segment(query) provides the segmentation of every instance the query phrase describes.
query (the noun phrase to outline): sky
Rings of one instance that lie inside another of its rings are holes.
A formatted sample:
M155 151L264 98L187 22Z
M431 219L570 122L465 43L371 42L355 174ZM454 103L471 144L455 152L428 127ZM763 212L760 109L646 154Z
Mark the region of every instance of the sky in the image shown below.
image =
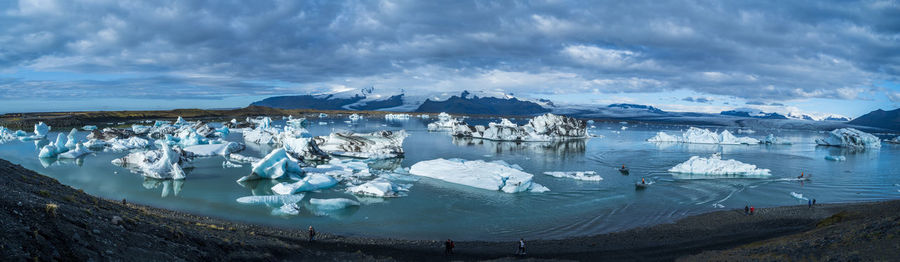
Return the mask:
M752 108L770 112L830 113L856 117L878 108L888 110L900 107L900 4L896 1L452 1L236 1L24 0L0 2L0 112L241 107L268 96L324 93L373 87L382 92L405 92L409 94L457 93L467 89L504 93L524 98L549 98L557 104L589 104L632 103L652 105L668 111L716 112L738 108Z

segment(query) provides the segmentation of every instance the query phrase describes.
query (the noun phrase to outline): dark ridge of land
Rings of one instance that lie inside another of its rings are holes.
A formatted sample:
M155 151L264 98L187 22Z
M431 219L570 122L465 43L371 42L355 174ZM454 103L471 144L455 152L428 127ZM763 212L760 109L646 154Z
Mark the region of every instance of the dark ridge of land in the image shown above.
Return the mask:
M458 242L453 256L444 257L441 241L407 240L338 236L325 233L315 242L307 242L305 229L282 228L241 223L95 197L61 184L53 179L0 159L1 190L0 209L0 258L4 261L37 260L93 260L97 261L166 260L251 260L274 261L292 260L379 261L488 260L668 261L677 259L700 260L895 260L900 224L900 200L870 203L820 205L813 208L802 206L762 208L754 216L745 215L742 210L721 211L684 218L674 223L587 237L578 237L560 240L528 240L528 257L514 257L515 242Z

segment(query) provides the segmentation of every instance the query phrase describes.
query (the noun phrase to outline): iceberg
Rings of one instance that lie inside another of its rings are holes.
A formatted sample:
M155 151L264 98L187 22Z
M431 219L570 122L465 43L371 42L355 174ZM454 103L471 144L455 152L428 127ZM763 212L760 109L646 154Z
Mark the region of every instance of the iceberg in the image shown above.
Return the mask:
M354 113L355 114L350 115L349 118L352 121L357 121L363 118L359 115Z
M77 145L79 142L76 137L77 133L77 129L73 128L67 136L67 143L66 141L65 147L72 149L76 147L76 143Z
M790 192L790 195L795 198L801 200L810 200L807 198L803 196L805 195L798 193L794 192Z
M408 114L386 114L385 116L385 120L390 121L402 121L409 120L411 116Z
M718 134L707 129L703 129L694 127L690 127L687 131L683 133L681 137L666 134L665 132L658 132L655 136L648 139L647 141L661 143L665 142L688 143L711 144L729 144L733 145L744 144L758 144L761 142L756 139L748 137L737 137L727 130L724 130Z
M332 133L328 136L320 136L313 139L318 148L332 155L347 157L370 159L380 159L400 157L404 154L402 143L408 135L407 131L401 130L399 131L378 131L370 133L348 133L336 132Z
M254 157L246 156L239 154L238 154L233 153L226 156L226 159L242 163L252 163L261 161L261 159Z
M325 160L330 158L328 154L319 148L315 141L311 138L306 138L286 137L282 139L282 145L285 150L294 156L303 160Z
M101 150L105 148L109 144L105 141L96 139L91 139L84 143L85 144L83 145L92 150Z
M56 157L57 155L68 151L69 149L65 147L66 139L61 132L55 141L48 144L42 147L39 153L38 157L43 158L47 158Z
M589 137L585 122L574 118L552 114L548 113L531 119L527 124L520 126L513 123L508 119L503 119L498 123L489 123L488 127L478 125L473 126L462 123L454 123L451 134L458 137L470 137L498 141L529 141L542 142L566 139L581 139Z
M286 152L283 148L278 148L269 153L269 154L259 161L252 164L252 173L237 180L239 182L258 179L277 179L289 173L293 173L298 174L302 172L299 162L288 154Z
M792 144L791 142L775 137L774 134L768 134L764 140L765 145L766 144L777 145L788 145Z
M328 116L328 114L324 113L320 113L318 117L321 118L327 118Z
M226 160L224 162L223 160L222 167L225 168L240 168L244 166L239 164L238 164L230 162L231 161Z
M601 181L604 179L593 171L575 171L573 172L544 172L545 175L547 175L559 178L567 178L586 181Z
M294 194L300 192L304 192L330 188L337 185L338 181L329 175L317 173L308 173L302 180L292 183L285 182L277 184L271 188L273 192L282 195Z
M143 151L130 153L124 157L112 160L112 163L115 165L129 168L133 172L139 173L146 177L158 179L185 179L185 174L181 166L188 164L189 159L183 156L183 153L173 149L163 142L160 149Z
M427 129L430 131L434 131L447 130L451 129L458 124L462 124L462 122L453 118L452 116L442 111L438 116L438 121L427 124Z
M817 145L842 147L859 150L869 148L881 148L881 141L875 136L853 128L839 128L841 129L836 129L830 132L828 137L824 138L816 139Z
M751 164L746 164L736 160L731 159L727 160L721 160L721 154L717 153L708 158L704 158L697 156L693 156L685 162L677 165L668 170L669 172L686 174L703 175L711 178L717 176L758 177L771 175L769 169L761 169Z
M397 197L401 196L401 191L408 191L404 188L399 186L384 178L377 178L357 186L348 187L346 191L354 194L363 196L386 197Z
M176 126L182 126L189 125L190 123L186 121L180 116L179 115L176 121L173 125Z
M93 125L86 125L82 127L82 130L88 131L92 131L97 129L97 126Z
M7 141L14 140L17 138L16 134L17 133L2 126L0 126L0 143L3 143Z
M885 140L885 142L895 144L900 144L900 136L898 136L892 139Z
M234 142L226 142L228 143L218 144L194 145L192 146L184 147L184 151L192 153L196 156L201 157L206 157L219 155L224 156L243 150L245 146L242 144Z
M35 124L34 129L34 133L36 137L40 137L41 138L46 137L51 128L43 122L39 122L38 124Z
M352 200L344 198L337 198L325 199L311 198L308 202L312 205L314 205L317 210L334 210L343 209L352 206L360 206L359 202Z
M824 159L828 160L833 161L846 161L846 157L844 156L838 156L828 155L824 157L826 158Z
M74 148L66 152L62 153L58 155L58 158L73 159L80 157L87 154L91 153L92 151L90 150L81 143L77 143L74 147Z
M510 165L502 161L487 162L480 160L444 159L437 159L418 162L411 167L409 172L414 175L432 178L454 183L489 190L500 191L508 193L514 193L543 188L544 187L532 182L533 175L525 172L516 166Z
M105 142L108 146L109 150L114 151L128 151L126 150L145 148L149 147L152 144L147 140L142 138L136 137L130 137L125 139L114 138Z

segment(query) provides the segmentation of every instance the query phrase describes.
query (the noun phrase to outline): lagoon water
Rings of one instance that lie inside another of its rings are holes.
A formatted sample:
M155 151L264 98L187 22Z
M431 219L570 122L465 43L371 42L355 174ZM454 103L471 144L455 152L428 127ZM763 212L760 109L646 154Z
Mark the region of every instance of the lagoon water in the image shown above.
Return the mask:
M440 239L471 240L550 239L589 235L670 222L689 215L726 209L742 209L747 203L757 207L807 204L790 193L797 193L824 203L900 199L900 145L884 144L882 148L860 152L850 152L839 148L815 146L814 139L827 135L814 131L757 130L756 134L736 134L760 139L770 132L794 145L739 145L655 144L644 141L660 130L674 135L688 126L631 124L603 123L597 123L589 132L599 136L591 139L553 143L515 143L453 138L446 133L425 131L428 120L414 119L390 122L379 119L366 119L348 125L345 118L310 119L309 131L314 135L326 135L335 130L371 131L405 129L411 134L404 143L405 158L370 163L370 167L391 170L397 167L408 167L419 161L442 158L501 160L518 165L535 176L534 181L550 188L550 192L510 194L466 187L427 178L406 179L403 183L413 185L407 195L399 198L361 198L344 192L344 186L307 194L299 206L305 206L309 198L342 197L361 200L362 206L336 211L301 210L299 215L273 215L274 207L241 204L235 201L238 197L272 194L270 187L277 182L267 180L241 184L234 181L251 172L249 163L240 168L222 168L223 157L197 158L184 181L151 180L109 163L127 152L97 152L76 161L47 161L37 158L41 141L26 142L13 141L0 145L0 157L54 178L65 184L97 196L215 217L293 228L305 228L312 224L320 231L339 234L410 239ZM772 177L751 179L733 178L704 179L700 176L675 175L666 170L696 155L705 157L721 151L723 159L734 159L771 170ZM595 171L605 179L597 183L542 175L546 171ZM243 155L262 157L273 147L249 144ZM656 182L647 189L638 191L633 185L643 177ZM837 162L824 160L826 155L845 155L847 161ZM630 175L622 175L615 169L624 163L631 169ZM803 182L793 179L801 173L812 174L812 180ZM226 140L243 142L240 133L233 132ZM484 124L488 119L468 119L469 123ZM78 132L79 139L84 139L88 132ZM56 131L47 136L56 138Z

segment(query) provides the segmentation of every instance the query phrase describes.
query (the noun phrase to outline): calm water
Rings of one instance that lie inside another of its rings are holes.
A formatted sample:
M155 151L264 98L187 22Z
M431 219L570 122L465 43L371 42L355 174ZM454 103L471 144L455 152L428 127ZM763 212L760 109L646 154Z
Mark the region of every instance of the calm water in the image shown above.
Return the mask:
M395 123L371 119L350 126L341 118L319 120L312 117L309 130L315 135L326 135L336 129L363 132L406 129L410 134L404 144L406 158L370 163L375 168L408 167L419 161L442 158L502 160L519 165L535 176L535 181L549 188L551 192L509 194L470 188L426 178L403 182L413 185L407 197L386 199L360 198L343 192L343 186L306 194L306 198L342 197L361 200L362 206L334 212L315 212L305 209L295 216L272 215L273 206L239 204L234 200L242 196L271 194L272 180L238 185L235 180L250 173L250 167L222 169L223 157L198 158L183 182L149 180L109 163L127 153L99 152L76 161L50 162L37 159L39 142L11 142L0 145L0 157L57 179L61 182L94 195L205 215L250 222L301 228L313 225L322 231L343 234L412 239L507 240L522 237L530 239L589 235L667 222L689 215L725 209L742 208L749 203L757 207L806 204L790 194L795 192L823 203L900 199L900 146L885 143L881 149L857 153L815 146L813 139L826 136L820 132L759 130L749 136L760 138L770 133L793 142L793 146L739 145L657 144L644 142L658 131L677 133L686 126L629 125L623 132L619 123L598 123L590 132L603 137L557 143L514 143L452 138L445 133L426 132L424 121L417 119ZM772 170L773 177L762 179L700 179L668 173L668 169L695 155L706 156L721 151L724 159L734 159ZM605 179L599 183L544 176L544 171L595 171ZM262 157L271 147L250 144L241 154ZM648 189L637 192L632 184L643 176L657 182ZM801 172L814 175L811 182L790 181ZM825 161L828 154L847 156L844 162ZM628 165L632 174L624 176L615 169L622 164ZM241 133L232 133L226 140L242 141ZM82 131L78 136L82 139L88 134ZM469 123L485 122L477 119Z

